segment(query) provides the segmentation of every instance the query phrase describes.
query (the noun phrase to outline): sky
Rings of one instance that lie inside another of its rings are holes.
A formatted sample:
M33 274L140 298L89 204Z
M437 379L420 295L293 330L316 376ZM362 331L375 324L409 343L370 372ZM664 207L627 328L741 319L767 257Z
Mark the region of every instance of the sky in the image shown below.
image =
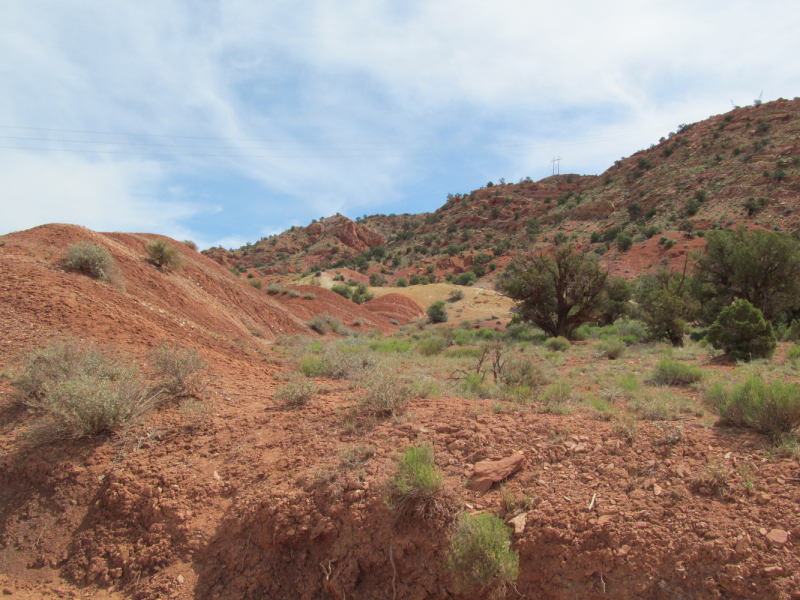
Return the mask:
M76 223L99 231L153 232L196 241L200 247L236 247L337 212L348 216L433 211L444 203L448 193L464 193L493 181L548 177L558 156L562 173L600 174L620 158L647 147L682 124L701 120L762 97L764 101L800 96L799 44L800 4L780 1L597 1L537 2L522 0L271 1L239 0L26 0L0 4L0 234L54 222Z

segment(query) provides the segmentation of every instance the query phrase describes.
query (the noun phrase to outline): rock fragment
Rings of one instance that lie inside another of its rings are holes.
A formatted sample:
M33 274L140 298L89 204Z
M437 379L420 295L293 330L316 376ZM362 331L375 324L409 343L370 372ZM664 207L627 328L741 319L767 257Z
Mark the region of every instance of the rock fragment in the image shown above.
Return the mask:
M499 459L488 459L476 463L471 477L466 487L473 491L484 492L489 490L493 483L501 481L519 470L523 465L525 461L525 456L519 452L515 452L507 457Z

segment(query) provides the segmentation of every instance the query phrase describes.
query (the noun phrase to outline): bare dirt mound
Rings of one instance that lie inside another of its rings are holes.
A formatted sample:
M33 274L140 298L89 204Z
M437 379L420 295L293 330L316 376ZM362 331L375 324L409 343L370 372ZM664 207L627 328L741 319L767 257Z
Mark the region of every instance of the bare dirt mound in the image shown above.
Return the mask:
M412 299L407 296L396 293L391 293L375 298L365 303L364 307L369 311L387 318L395 319L401 324L407 324L411 319L424 316L424 311L420 305Z
M389 333L396 330L396 326L390 323L387 316L368 309L368 303L361 305L351 301L338 294L320 286L304 285L288 286L286 290L295 290L298 295L287 293L276 294L275 298L290 310L295 315L307 321L317 316L326 315L339 320L341 324L356 331L366 331L377 328L383 333Z

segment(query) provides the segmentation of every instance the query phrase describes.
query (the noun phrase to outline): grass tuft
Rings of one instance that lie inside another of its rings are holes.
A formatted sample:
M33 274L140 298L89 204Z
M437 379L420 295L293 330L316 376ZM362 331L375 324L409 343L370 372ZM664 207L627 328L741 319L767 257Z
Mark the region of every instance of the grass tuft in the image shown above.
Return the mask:
M465 515L450 542L450 553L447 560L448 567L455 575L462 590L477 597L488 598L501 598L505 596L506 586L516 580L519 575L519 554L510 548L510 530L499 517L484 512L473 516Z

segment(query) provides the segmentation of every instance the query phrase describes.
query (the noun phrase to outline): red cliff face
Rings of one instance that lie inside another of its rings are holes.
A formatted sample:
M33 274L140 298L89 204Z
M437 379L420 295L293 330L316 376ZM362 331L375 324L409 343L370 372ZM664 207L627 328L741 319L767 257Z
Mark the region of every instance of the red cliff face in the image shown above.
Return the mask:
M324 220L326 222L312 224L307 230L310 235L320 236L323 233L335 236L345 245L359 252L367 248L371 248L383 245L384 241L383 237L364 226L356 223L346 217L340 216Z

